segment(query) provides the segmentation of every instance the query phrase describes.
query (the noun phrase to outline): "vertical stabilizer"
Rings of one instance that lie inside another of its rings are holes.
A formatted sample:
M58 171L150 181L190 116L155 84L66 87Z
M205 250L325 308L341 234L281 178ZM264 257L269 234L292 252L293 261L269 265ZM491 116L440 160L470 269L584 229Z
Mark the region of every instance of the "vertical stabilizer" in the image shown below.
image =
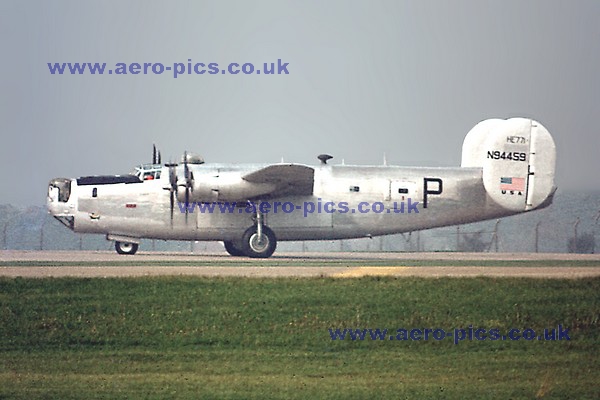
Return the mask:
M517 212L535 209L550 199L555 190L554 181L556 154L555 144L548 130L538 122L527 118L513 118L506 120L493 119L480 122L469 132L463 144L462 167L483 167L483 183L488 194L494 202L509 210Z

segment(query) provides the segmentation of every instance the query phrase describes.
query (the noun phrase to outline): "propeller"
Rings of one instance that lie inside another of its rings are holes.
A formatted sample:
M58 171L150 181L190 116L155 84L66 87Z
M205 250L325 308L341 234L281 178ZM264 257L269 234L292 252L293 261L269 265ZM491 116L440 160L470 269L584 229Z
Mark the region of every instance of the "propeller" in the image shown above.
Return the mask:
M183 159L184 167L185 191L185 213L186 223L187 225L188 213L189 200L190 194L190 190L193 191L193 175L189 169L188 162L187 151L185 151Z
M170 163L166 165L169 167L169 172L170 194L170 212L171 224L173 223L174 207L174 197L177 190L177 179L176 168L177 164Z
M169 175L170 207L171 226L173 223L175 199L178 191L178 178L176 168L177 164L173 163L169 163L164 165L169 168ZM186 222L187 224L189 209L188 209L190 198L190 192L193 191L193 181L194 183L193 173L190 169L188 163L187 150L183 157L185 187L185 206ZM160 152L158 152L158 158L156 161L160 164Z

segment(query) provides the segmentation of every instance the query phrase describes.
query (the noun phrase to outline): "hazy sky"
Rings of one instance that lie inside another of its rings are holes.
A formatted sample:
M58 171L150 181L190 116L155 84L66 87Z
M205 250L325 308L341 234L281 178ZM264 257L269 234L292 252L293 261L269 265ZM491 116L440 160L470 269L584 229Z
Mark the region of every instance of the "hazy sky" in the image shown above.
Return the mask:
M281 160L317 164L316 155L326 152L349 164L381 164L384 151L390 164L446 166L460 165L462 138L480 119L524 116L538 119L552 132L558 148L557 183L560 189L594 190L600 188L600 132L596 118L600 113L600 1L389 1L385 2L227 1L202 2L98 1L0 1L0 114L2 185L0 203L43 205L50 178L128 172L135 164L151 161L152 142L161 148L164 161L178 159L185 150L201 153L208 162L277 162ZM116 63L159 62L168 65L190 59L194 62L241 63L288 62L289 75L185 75L173 80L171 72L158 75L50 75L47 62L106 62L111 69Z

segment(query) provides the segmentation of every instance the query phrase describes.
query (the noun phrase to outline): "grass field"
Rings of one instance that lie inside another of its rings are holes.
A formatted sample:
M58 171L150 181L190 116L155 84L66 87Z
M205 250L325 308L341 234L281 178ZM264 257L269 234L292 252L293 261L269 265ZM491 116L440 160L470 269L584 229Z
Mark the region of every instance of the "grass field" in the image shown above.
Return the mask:
M252 398L341 398L600 398L600 279L569 280L469 278L433 279L368 277L352 279L310 278L253 279L239 278L155 278L105 279L0 279L0 398ZM470 325L489 329L530 328L540 331L561 324L569 329L570 341L463 341L454 346L452 339L420 341L331 340L328 328L386 328L395 334L397 328L466 328Z

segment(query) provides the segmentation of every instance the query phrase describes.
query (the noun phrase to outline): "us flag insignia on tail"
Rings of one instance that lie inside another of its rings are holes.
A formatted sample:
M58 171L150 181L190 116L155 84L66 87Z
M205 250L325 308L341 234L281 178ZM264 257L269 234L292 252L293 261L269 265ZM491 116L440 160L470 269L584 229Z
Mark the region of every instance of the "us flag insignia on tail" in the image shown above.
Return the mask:
M500 189L506 191L524 191L525 187L525 178L509 177L500 177Z

